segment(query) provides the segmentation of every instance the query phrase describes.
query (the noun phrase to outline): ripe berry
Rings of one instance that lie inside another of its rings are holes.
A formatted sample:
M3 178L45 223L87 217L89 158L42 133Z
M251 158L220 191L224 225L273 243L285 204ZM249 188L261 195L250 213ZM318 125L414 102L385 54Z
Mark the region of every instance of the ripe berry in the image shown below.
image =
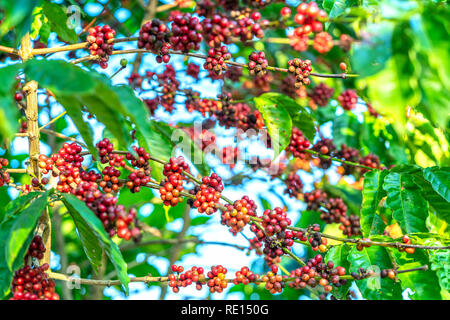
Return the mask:
M358 98L356 93L354 90L348 89L341 93L341 94L338 98L338 100L342 107L346 110L351 110L356 107L357 102Z
M149 50L153 53L157 55L156 60L159 63L163 62L168 63L170 59L169 50L171 47L169 40L170 32L167 26L158 19L154 19L146 23L142 26L139 32L139 38L137 44L139 48L143 48Z
M215 72L218 75L222 74L223 72L227 70L228 66L225 62L226 61L231 59L231 55L228 51L228 49L225 45L220 48L210 48L208 51L208 57L206 58L206 62L204 63L204 67L206 70L210 70Z
M192 50L200 50L200 44L203 38L201 34L202 30L202 26L200 23L198 18L192 16L188 13L180 14L176 13L170 15L169 19L172 23L171 27L172 35L169 39L172 46L174 50L185 52Z
M305 138L303 134L298 128L294 127L292 130L290 142L286 150L292 153L294 157L298 158L303 159L305 158L305 154L302 151L306 149L310 146L310 142Z
M298 90L302 84L307 85L309 85L311 81L310 82L309 76L312 70L311 64L311 60L303 60L296 58L288 62L289 66L288 71L296 76L296 81L295 86Z
M268 62L266 58L265 60L265 53L261 51L262 52L252 52L249 56L249 62L248 64L249 74L253 76L261 76L267 73L266 69L268 65Z
M333 47L333 40L331 35L327 32L319 32L315 37L313 43L313 47L320 53L326 53L330 51Z
M113 49L113 43L111 42L114 38L116 32L107 25L102 26L104 27L97 26L89 29L89 35L87 36L87 40L90 44L88 48L92 56L99 56L99 60L97 61L104 70L107 66L107 61L108 61Z
M288 7L283 7L280 12L281 16L285 19L291 16L291 9Z
M316 104L322 107L326 106L328 103L330 98L333 96L334 92L334 88L329 87L329 86L322 82L321 82L314 88L312 92L308 94L310 97L314 102Z

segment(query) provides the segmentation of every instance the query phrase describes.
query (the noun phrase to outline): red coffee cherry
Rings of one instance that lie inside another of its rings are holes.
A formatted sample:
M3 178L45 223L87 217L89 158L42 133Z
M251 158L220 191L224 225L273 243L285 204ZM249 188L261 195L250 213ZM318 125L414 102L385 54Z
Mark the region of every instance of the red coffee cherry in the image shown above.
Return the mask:
M92 56L99 56L99 60L97 61L104 70L107 66L107 61L108 61L113 49L113 43L111 42L114 38L115 34L115 30L111 29L111 27L107 25L102 26L104 27L97 26L89 29L89 35L87 36L87 40L90 44L88 48Z
M329 86L322 82L321 82L314 88L312 92L307 95L314 101L314 103L322 107L327 106L330 99L333 96L334 92L334 88L329 87Z
M303 60L296 58L295 59L289 60L288 65L289 64L288 72L289 72L296 76L296 81L295 86L298 90L302 84L305 85L309 85L311 81L310 82L309 76L312 70L311 64L311 60Z
M210 48L208 51L208 56L203 66L206 70L210 70L219 75L221 74L228 69L228 65L224 62L231 59L231 55L228 51L228 48L225 46L223 46L219 48Z
M248 64L249 74L253 76L262 76L267 73L268 62L266 58L265 57L265 53L261 51L262 52L252 52L249 56L249 62Z
M305 138L303 134L299 129L294 127L292 130L290 142L286 150L292 153L294 157L298 158L303 159L306 157L304 153L302 151L306 149L310 146L310 142Z
M153 53L157 54L156 61L159 63L163 62L168 63L170 59L169 50L171 47L169 40L170 32L167 26L158 19L154 19L146 23L140 28L138 43L137 41L138 48L149 50Z
M351 110L356 107L358 97L355 91L350 89L348 89L341 93L341 94L338 98L338 100L342 107L346 110Z
M323 54L328 52L332 49L334 45L332 36L327 32L321 32L317 34L316 35L313 42L313 48L317 50L318 52Z

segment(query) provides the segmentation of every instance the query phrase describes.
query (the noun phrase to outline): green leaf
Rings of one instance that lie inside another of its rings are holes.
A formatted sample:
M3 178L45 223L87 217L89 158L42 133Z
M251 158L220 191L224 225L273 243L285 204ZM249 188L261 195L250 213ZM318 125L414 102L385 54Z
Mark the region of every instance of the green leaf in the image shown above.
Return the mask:
M371 270L378 272L383 269L393 269L393 262L386 248L382 247L374 246L367 248L363 248L360 252L355 246L349 251L348 260L350 263L350 272L357 272L358 268L363 268L367 270ZM379 277L369 278L355 281L355 283L364 298L376 300L385 299L393 299L398 300L402 299L401 292L402 294L401 285L388 278L383 279Z
M342 245L335 246L329 249L324 259L325 262L332 261L335 266L339 266L343 267L347 270L350 270L350 265L347 259L350 251L350 246L344 244L340 244ZM337 297L342 299L346 298L347 292L351 285L351 281L347 281L347 284L338 288L333 288L333 292L337 295Z
M388 171L373 170L368 172L364 175L364 183L362 193L362 202L360 214L361 222L361 228L365 237L368 237L372 235L381 234L384 230L386 226L385 224L377 212L378 205L383 197L386 196L386 192L383 188L383 181L388 172Z
M64 61L54 60L32 60L25 63L25 73L32 79L36 80L40 85L49 89L55 94L57 100L62 103L69 103L68 111L74 116L74 120L90 150L95 156L94 147L88 133L89 129L86 125L81 123L80 112L75 110L76 107L80 109L84 106L111 132L121 145L127 146L131 146L131 138L126 126L125 117L127 115L124 107L109 79L102 75L97 74L93 71L88 72L82 69Z
M34 192L24 196L18 197L8 205L8 209L9 215L0 224L0 239L4 240L2 248L0 251L0 299L4 297L9 293L14 272L16 270L24 264L24 258L33 237L33 232L34 228L31 229L27 236L24 230L18 230L24 238L22 246L18 249L18 253L16 257L12 262L10 267L8 266L10 257L7 253L11 232L15 227L20 215L18 212L23 210L24 207L31 201L36 198L36 193ZM40 192L38 196L40 196L46 201L46 197ZM13 207L14 203L18 207ZM27 221L31 223L33 221Z
M19 256L20 251L25 247L28 239L33 232L40 217L48 202L47 198L54 190L48 190L35 199L30 205L18 214L14 216L14 221L5 245L5 254L8 266L12 271L14 263Z
M267 93L253 99L258 110L259 110L263 118L272 142L272 148L274 151L274 159L289 145L292 126L292 121L289 114L280 101L271 99L271 96L267 97Z
M8 121L0 121L0 141L3 140L3 137L12 138L17 131L17 123L19 116L18 109L14 100L14 88L17 80L15 78L20 68L20 64L14 64L0 69L0 79L2 79L2 84L0 87L0 119L8 119Z
M70 194L64 194L63 201L75 223L86 254L93 265L97 269L101 264L101 249L103 249L116 270L117 274L122 285L122 289L128 294L128 290L129 278L127 272L127 266L117 245L107 234L100 220L81 200Z
M421 188L414 181L413 176L409 173L395 172L391 172L385 177L383 187L388 193L386 201L387 206L393 210L393 217L399 224L403 233L420 232L426 232L427 230L425 221L427 217L428 209L428 204L421 194Z
M67 23L68 18L66 14L61 6L54 3L48 2L44 2L43 8L43 12L50 22L51 30L55 32L64 42L74 43L78 42L78 36L73 29L68 28Z
M415 182L421 188L422 192L421 191L422 197L428 201L429 206L431 206L435 213L437 217L445 221L450 222L450 207L447 201L436 192L432 187L431 183L426 180L423 175L423 171L418 172L420 173L415 173L413 177Z
M67 113L74 123L87 146L89 151L93 156L94 158L99 159L98 149L94 145L93 138L93 134L92 130L87 122L83 118L80 104L75 97L64 96L58 98L60 103L63 105Z
M0 0L0 7L4 13L4 17L0 26L0 38L12 29L14 29L17 43L21 39L23 35L30 31L31 25L33 19L32 13L34 9L38 2L37 0L19 0L15 1L5 0Z
M441 168L439 167L431 167L423 169L423 175L426 180L429 181L433 189L448 202L450 202L450 168L446 167Z
M16 215L18 213L23 210L24 207L28 204L34 199L43 194L40 192L30 192L30 193L23 195L20 196L7 204L6 209L6 213L5 218Z

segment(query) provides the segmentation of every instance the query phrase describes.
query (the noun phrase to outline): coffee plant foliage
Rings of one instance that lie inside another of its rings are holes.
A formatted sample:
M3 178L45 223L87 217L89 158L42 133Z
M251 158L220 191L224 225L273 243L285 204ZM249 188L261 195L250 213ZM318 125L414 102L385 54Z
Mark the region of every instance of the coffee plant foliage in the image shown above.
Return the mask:
M18 300L109 299L104 287L114 287L114 295L134 296L129 284L138 281L158 290L161 299L169 292L198 298L287 299L390 299L437 300L450 298L450 147L449 7L446 1L366 1L358 0L272 1L226 0L124 1L64 0L0 1L0 298ZM206 246L227 247L249 257L249 265L226 265L227 260L203 259L196 267L183 262ZM231 235L211 240L210 226L219 225ZM78 288L70 289L72 271L84 280ZM174 222L181 222L181 230L175 231ZM165 263L156 263L148 257L156 257Z

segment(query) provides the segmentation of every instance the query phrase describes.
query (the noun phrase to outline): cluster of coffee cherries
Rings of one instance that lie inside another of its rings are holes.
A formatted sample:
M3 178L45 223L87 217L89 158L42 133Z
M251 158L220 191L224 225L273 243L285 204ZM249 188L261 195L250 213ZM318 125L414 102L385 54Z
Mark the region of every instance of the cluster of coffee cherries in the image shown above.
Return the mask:
M104 27L97 26L88 29L89 35L86 37L89 44L88 50L89 48L91 56L99 56L99 62L100 66L104 69L108 67L107 61L109 60L109 56L112 54L113 46L111 42L114 38L115 34L115 30L111 29L111 27L107 25L102 26Z
M187 67L186 70L186 74L197 80L199 79L200 66L194 63L190 62Z
M351 89L348 89L344 91L339 95L338 100L341 106L346 110L351 110L355 108L357 103L358 97L355 91Z
M284 194L288 194L290 198L295 198L297 199L302 192L303 188L303 185L299 175L295 172L291 172L284 181L286 188L284 191Z
M327 32L321 32L317 34L316 35L313 42L313 48L317 50L318 52L323 54L328 52L332 49L334 45L332 36Z
M288 151L292 153L295 158L305 159L306 155L302 151L309 148L310 144L310 143L303 134L302 131L295 127L292 128L292 129L290 141L289 145L287 146L286 151Z
M349 273L355 280L360 280L368 278L373 276L376 273L372 270L368 270L363 268L358 268L357 271Z
M235 25L233 29L233 35L240 38L242 42L250 41L254 36L260 39L264 37L264 32L261 24L267 24L268 20L264 20L260 23L256 22L261 18L261 14L258 12L253 12L250 17L246 15L244 16L240 16Z
M41 236L39 235L35 235L32 240L25 257L25 262L29 256L30 257L35 258L39 260L43 259L46 249Z
M293 244L294 232L285 229L291 224L291 220L287 217L286 210L278 207L271 210L269 209L265 210L261 218L262 219L260 227L255 224L251 224L251 231L255 233L257 239L253 239L253 246L256 248L261 248L263 243L264 245L263 252L265 256L270 261L279 257L285 254L284 249L290 250L290 248Z
M218 266L212 266L210 271L208 271L207 276L207 286L209 287L209 291L212 293L218 292L219 293L223 292L223 288L224 289L228 286L228 282L225 278L227 271L227 269L221 265L216 265Z
M318 141L318 142L313 145L312 150L318 152L323 155L333 156L336 149L337 149L335 145L334 144L332 139L325 138ZM327 169L331 167L332 161L331 159L319 158L318 161L318 166L323 169Z
M103 175L102 179L99 184L102 188L104 192L109 193L114 192L118 193L119 189L123 184L123 183L119 181L119 176L120 178L121 173L120 171L111 166L106 166L102 171L102 175Z
M262 76L267 73L268 62L263 51L259 51L261 52L252 52L249 56L249 61L248 66L249 74L253 76Z
M168 284L172 289L173 293L178 293L181 287L186 287L194 283L196 284L196 290L202 290L202 285L205 281L205 277L203 268L194 266L189 270L185 272L183 266L178 266L174 264L170 267L174 273L168 276L169 283Z
M231 59L231 55L228 51L228 48L225 46L223 46L219 48L210 48L208 51L208 56L203 66L206 70L210 70L219 75L226 71L228 69L228 65L225 62Z
M243 229L250 221L250 217L256 216L256 211L257 207L254 201L250 200L248 196L244 196L241 200L237 200L231 205L229 204L225 205L226 210L223 210L221 216L221 223L226 226L230 227L230 232L234 235L243 230Z
M9 173L4 171L3 169L7 166L9 165L9 161L7 159L1 158L0 159L0 187L10 182L10 177Z
M313 2L306 3L304 2L299 4L297 8L297 13L294 17L294 21L301 26L295 28L295 35L307 35L313 32L315 33L323 31L323 26L321 21L325 20L328 17L325 11L319 8L316 2L312 1Z
M202 33L202 26L200 23L198 18L193 16L189 13L181 14L175 12L169 16L169 21L172 21L171 29L172 33L170 37L170 44L172 45L173 49L184 52L187 52L191 50L196 50L196 51L200 49L200 44L203 39Z
M218 14L214 14L211 18L207 17L202 20L203 33L207 44L212 47L218 47L222 44L231 44L232 31L234 27L235 23L230 19L224 15Z
M340 150L336 153L336 157L337 157L346 161L357 163L360 159L360 155L358 150L354 148L350 147L349 147L345 144L340 145ZM356 173L357 171L357 167L353 166L343 163L342 166L342 172L340 172L344 175L351 175Z
M323 107L327 106L328 103L331 97L333 96L334 92L334 88L329 87L329 86L322 82L321 82L308 94L309 96L316 105Z
M196 192L195 199L192 204L192 206L198 209L199 213L205 213L208 215L210 215L217 211L217 207L216 206L219 202L223 188L222 180L216 173L212 173L210 177L206 176L202 178L202 183L199 187L199 190Z
M325 263L322 256L319 254L307 262L306 265L291 272L290 277L295 278L293 281L288 283L289 288L302 289L308 286L313 288L319 285L323 287L324 291L328 293L332 291L333 287L339 287L345 285L348 280L340 278L346 274L346 268L339 266L335 267L334 263L330 260Z
M174 157L170 158L169 162L164 165L163 175L165 176L165 180L161 181L161 185L160 192L161 198L166 206L175 206L183 200L181 193L183 189L183 181L184 179L182 175L183 171L189 172L189 167L182 156L178 157Z
M259 280L259 275L252 272L248 267L244 266L238 271L236 271L234 280L233 281L234 284L237 285L241 283L245 285L250 284L248 283L253 283Z
M41 261L46 250L41 236L35 234L25 256L25 266L14 273L14 275L11 286L11 290L13 297L9 300L59 300L59 296L55 291L55 283L52 279L48 279L48 276L46 272L50 266L46 263L41 266L27 265L27 261L31 257Z
M261 279L265 284L265 289L269 291L272 295L273 294L281 293L285 287L286 283L284 280L287 278L277 274L278 270L278 266L274 263L271 267L271 269L267 274L262 276Z
M397 274L397 270L391 269L384 269L380 271L380 276L381 278L385 278L388 277L390 279L394 280L396 278Z
M141 28L139 32L139 38L137 44L139 49L145 49L150 51L157 55L156 60L159 63L163 62L168 63L170 59L169 51L172 45L169 43L170 37L170 32L167 26L162 22L158 19L152 19L154 20L145 23Z
M48 263L38 266L33 267L28 265L16 271L13 278L11 289L13 296L10 300L59 300L59 296L55 291L55 283L53 279L48 279L48 276L46 272L49 268Z
M311 61L307 59L303 60L298 58L294 58L294 59L288 61L288 72L296 76L295 88L299 88L303 85L309 85L312 81L308 78L312 70Z
M143 168L148 168L149 166L148 160L149 161L151 157L151 156L144 148L140 147L132 146L133 149L137 155L137 157L133 156L130 152L126 154L126 159L129 160L134 167Z
M346 236L361 235L360 220L358 216L353 215L347 216L347 207L341 198L330 198L323 190L317 189L304 194L304 199L307 204L307 210L318 211L320 212L320 218L326 223L340 223L340 228Z
M402 251L408 252L406 253L413 254L415 252L415 248L411 247L404 248L400 247L397 249L401 252ZM411 244L411 240L408 235L404 235L402 238L402 242L405 244Z
M327 239L323 237L322 236L320 232L320 225L316 224L312 225L308 226L306 232L300 231L294 231L293 233L293 237L297 239L306 243L309 243L313 251L327 252Z
M91 209L100 219L105 229L112 238L116 234L121 238L129 241L132 237L134 241L139 241L141 237L141 231L138 226L137 213L136 209L132 208L127 211L123 205L117 204L118 198L110 194L102 193L98 188L98 184L93 182L83 182L76 187L76 189L72 190L73 194L86 203L87 207ZM95 173L90 174L94 175Z

